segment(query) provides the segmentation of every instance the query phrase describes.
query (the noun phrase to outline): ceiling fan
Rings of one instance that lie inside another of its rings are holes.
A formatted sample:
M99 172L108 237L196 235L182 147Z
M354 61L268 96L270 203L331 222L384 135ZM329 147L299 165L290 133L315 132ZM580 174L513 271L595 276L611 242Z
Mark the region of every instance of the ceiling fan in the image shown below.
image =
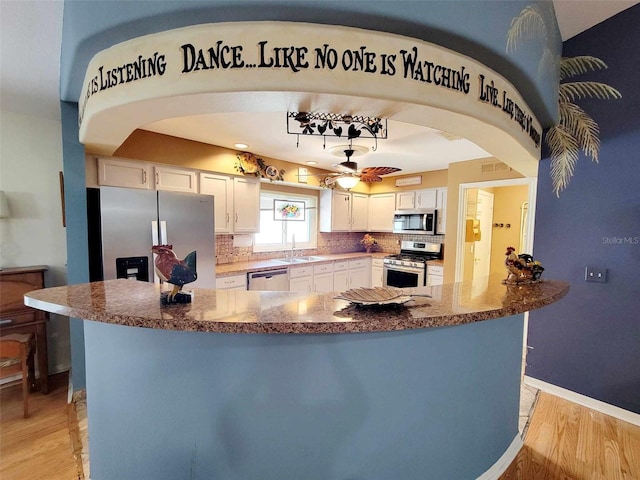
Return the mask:
M330 186L337 182L342 188L349 189L355 186L359 181L368 182L379 182L382 180L381 176L400 171L400 168L392 167L366 167L359 171L357 163L351 160L352 155L359 155L367 151L366 147L347 146L340 146L332 148L331 151L334 155L344 155L346 160L338 164L332 165L342 170L340 173L331 174L327 174L323 181L326 186Z

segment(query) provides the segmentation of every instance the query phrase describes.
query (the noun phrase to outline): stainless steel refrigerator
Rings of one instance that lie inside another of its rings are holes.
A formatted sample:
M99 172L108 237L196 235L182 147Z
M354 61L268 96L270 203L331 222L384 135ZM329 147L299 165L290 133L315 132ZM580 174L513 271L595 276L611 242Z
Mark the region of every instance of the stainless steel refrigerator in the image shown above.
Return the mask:
M162 191L156 191L111 187L101 187L99 192L102 265L103 279L128 278L146 281L159 281L154 271L151 247L157 244L171 244L178 258L182 259L191 252L195 250L197 254L196 266L197 280L184 287L215 288L215 257L214 196Z

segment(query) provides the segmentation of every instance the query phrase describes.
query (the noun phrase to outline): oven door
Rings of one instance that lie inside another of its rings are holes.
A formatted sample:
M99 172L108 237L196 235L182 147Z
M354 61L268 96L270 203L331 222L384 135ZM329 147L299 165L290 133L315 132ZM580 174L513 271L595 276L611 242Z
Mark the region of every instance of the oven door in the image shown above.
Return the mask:
M408 267L404 267L396 265L390 265L384 264L384 285L401 288L425 286L425 269L419 269Z

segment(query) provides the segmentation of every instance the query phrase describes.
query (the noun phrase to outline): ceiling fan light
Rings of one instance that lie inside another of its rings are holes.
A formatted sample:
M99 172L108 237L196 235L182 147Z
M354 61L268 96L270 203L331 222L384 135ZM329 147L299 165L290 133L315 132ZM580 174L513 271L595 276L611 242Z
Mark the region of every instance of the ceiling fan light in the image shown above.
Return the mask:
M360 180L359 177L350 175L348 176L342 176L340 177L336 180L339 186L343 188L348 190L352 188L357 184L358 184Z

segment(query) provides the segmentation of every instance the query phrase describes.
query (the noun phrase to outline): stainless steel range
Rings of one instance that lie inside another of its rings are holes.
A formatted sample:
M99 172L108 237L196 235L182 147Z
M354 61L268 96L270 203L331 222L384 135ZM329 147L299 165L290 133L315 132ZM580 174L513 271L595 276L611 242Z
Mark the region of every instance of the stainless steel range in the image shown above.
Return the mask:
M401 254L389 255L383 259L384 273L384 285L402 288L410 287L425 286L427 278L427 261L442 258L442 244L411 241L401 241Z

